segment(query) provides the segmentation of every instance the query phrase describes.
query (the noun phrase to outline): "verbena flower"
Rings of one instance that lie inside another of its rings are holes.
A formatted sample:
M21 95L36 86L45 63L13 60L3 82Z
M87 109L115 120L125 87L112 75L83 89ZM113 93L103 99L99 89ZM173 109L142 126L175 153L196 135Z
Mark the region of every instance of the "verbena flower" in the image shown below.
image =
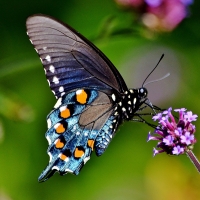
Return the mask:
M174 29L182 20L188 16L188 6L192 4L194 0L115 0L118 4L128 8L132 8L139 14L139 18L142 20L143 24L149 28L150 29L158 31L170 31Z
M179 119L175 120L174 116L172 114L172 108L169 108L169 109L161 113L156 114L152 119L155 121L158 121L158 126L155 130L154 134L149 133L148 137L148 141L150 140L154 140L158 141L157 148L154 148L154 156L159 153L166 152L167 154L174 155L178 155L186 153L188 150L192 149L193 146L196 142L196 138L195 140L194 134L196 130L195 125L192 124L193 121L196 121L198 116L190 111L186 111L186 109L184 108L178 109L174 109L175 112L179 113Z

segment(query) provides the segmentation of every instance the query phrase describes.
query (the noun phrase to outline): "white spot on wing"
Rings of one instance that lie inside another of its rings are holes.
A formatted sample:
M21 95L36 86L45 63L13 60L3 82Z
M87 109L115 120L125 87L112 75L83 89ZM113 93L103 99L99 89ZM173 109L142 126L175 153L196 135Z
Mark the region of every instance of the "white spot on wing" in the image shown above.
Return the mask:
M68 162L69 160L69 158L67 156L66 159L63 161Z
M56 170L59 171L60 170L58 166L54 166L53 165L52 170Z
M62 91L61 96L65 95L65 92L63 92Z
M82 93L84 91L81 89L79 90L77 90L76 93L78 95Z
M54 104L54 108L58 108L62 103L62 98L59 98L55 105Z
M86 164L86 163L90 158L90 156L86 157L84 160L84 164Z
M52 156L50 152L48 152L49 158L49 164L52 160Z
M47 120L47 125L48 129L51 127L52 123L49 117Z
M59 79L55 76L54 76L52 81L56 84L59 84Z
M115 94L112 94L112 97L113 101L116 101L116 97Z
M88 134L87 131L85 134L84 132L84 136L86 136L87 138Z
M76 135L80 135L80 132L76 132Z
M61 123L58 123L54 125L54 128L57 129L60 124Z
M133 104L135 105L137 100L135 97L133 100Z
M51 58L48 54L45 58L48 62L51 62Z
M53 73L55 72L55 67L52 65L49 66L49 71Z
M63 93L62 92L64 91L64 87L62 85L59 89L59 92Z
M62 106L61 108L60 106L60 112L64 111L64 109L65 111L67 107L66 106Z
M48 47L43 47L43 50L46 50L47 48Z
M55 146L56 144L59 140L60 139L58 139L57 138L54 142Z
M65 169L65 172L73 173L73 171L69 169Z
M52 142L51 141L49 136L46 136L46 140L47 139L49 145L51 145Z

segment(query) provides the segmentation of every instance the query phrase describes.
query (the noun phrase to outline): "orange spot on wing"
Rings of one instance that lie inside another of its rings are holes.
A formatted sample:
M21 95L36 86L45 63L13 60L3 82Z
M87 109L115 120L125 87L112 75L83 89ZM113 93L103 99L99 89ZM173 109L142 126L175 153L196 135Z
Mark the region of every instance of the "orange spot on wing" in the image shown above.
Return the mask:
M64 161L66 158L67 160L67 156L63 154L61 154L60 157L60 159Z
M78 147L75 149L74 156L75 158L79 158L83 156L84 154L84 150L80 149Z
M85 104L87 102L87 98L88 96L85 90L78 90L76 93L76 98L77 102L82 103L80 104Z
M67 118L70 117L70 111L67 107L66 109L60 112L60 116L63 118Z
M87 145L88 143L88 145L92 150L93 152L94 146L94 140L90 139L89 138Z
M65 126L64 128L63 124L59 124L56 128L56 132L59 134L66 132L65 131Z
M62 140L58 139L55 145L57 149L58 148L63 148L64 147L64 143L60 141Z

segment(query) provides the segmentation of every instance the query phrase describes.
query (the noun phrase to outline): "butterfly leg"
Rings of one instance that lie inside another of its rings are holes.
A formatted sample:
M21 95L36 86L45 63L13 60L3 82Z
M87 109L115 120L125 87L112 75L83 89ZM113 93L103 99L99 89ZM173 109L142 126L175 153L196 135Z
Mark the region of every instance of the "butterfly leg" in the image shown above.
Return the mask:
M139 112L143 110L149 106L146 105L144 106L139 108L138 110Z
M157 126L146 121L142 116L143 115L149 115L149 113L139 114L136 113L135 117L136 116L139 118L133 118L132 121L137 122L141 122L146 124L153 128L156 128Z
M163 111L167 109L162 109L154 105L153 104L153 108L158 111Z

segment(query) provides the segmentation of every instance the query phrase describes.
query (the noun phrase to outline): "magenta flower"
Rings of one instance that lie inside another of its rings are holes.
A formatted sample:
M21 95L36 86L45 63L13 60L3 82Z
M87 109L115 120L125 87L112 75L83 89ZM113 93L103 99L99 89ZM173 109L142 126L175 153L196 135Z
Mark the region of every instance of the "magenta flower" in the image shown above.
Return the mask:
M192 148L192 147L196 142L196 140L194 136L195 130L196 132L195 126L190 122L196 121L198 116L194 114L190 111L186 112L186 108L176 109L174 111L179 113L179 119L177 123L175 119L171 112L173 108L169 108L169 109L161 113L156 114L152 119L155 121L158 121L159 125L156 129L154 134L152 136L149 132L148 138L148 142L150 140L156 140L158 141L157 148L159 149L154 149L154 156L159 153L166 152L167 154L174 155L184 154L187 150Z
M118 4L129 8L133 8L139 15L139 17L145 26L152 30L161 31L170 31L174 29L182 20L188 16L188 6L192 4L194 0L115 0Z
M158 141L157 148L153 148L153 153L154 157L157 154L164 152L171 155L175 155L186 154L190 159L200 173L200 163L193 153L192 150L193 146L196 142L196 140L194 134L196 130L195 125L192 124L193 121L196 121L198 116L190 111L186 111L186 109L184 108L178 109L174 109L174 111L179 113L179 119L175 121L175 117L172 114L172 108L170 108L161 113L159 113L152 117L153 121L158 121L158 125L159 124L155 130L153 135L149 133L148 136L148 141L153 140L154 140Z

